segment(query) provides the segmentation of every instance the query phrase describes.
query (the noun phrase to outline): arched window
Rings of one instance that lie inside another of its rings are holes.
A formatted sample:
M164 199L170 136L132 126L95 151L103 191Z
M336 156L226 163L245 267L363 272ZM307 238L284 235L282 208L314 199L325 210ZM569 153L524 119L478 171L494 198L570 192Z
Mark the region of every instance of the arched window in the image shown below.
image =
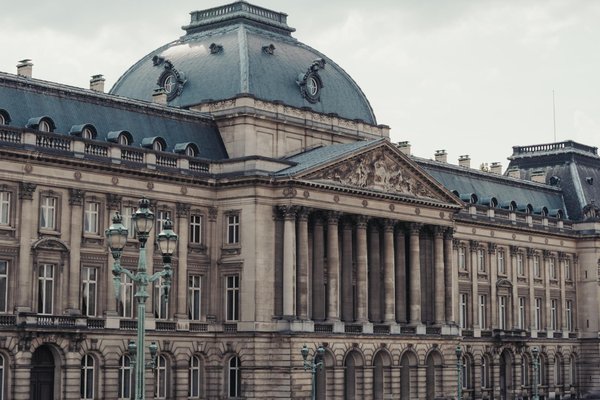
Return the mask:
M401 399L405 400L418 398L417 393L417 360L416 356L413 352L409 351L404 353L401 359L400 366L401 364Z
M47 120L46 122L44 119L40 121L38 126L38 130L44 132L51 132L51 127Z
M433 351L427 356L426 365L426 376L427 398L431 400L439 398L443 394L442 369L442 360L440 355L438 351Z
M569 378L570 382L569 382L571 386L577 386L577 372L576 359L575 355L571 355L569 362Z
M124 355L120 358L119 365L118 388L118 399L130 399L132 394L132 371L131 360L129 356Z
M490 359L486 356L482 356L481 359L480 376L481 384L481 388L483 389L490 388L492 387L491 382L491 364Z
M4 393L6 389L5 387L6 377L6 365L4 357L1 353L0 355L0 400L4 400Z
M156 373L155 386L155 399L167 399L169 378L168 376L167 361L166 357L162 355L158 355L156 362L156 368L155 375Z
M472 360L470 356L465 354L462 358L462 372L461 376L462 380L463 390L473 390L473 364Z
M90 128L84 128L81 133L81 137L84 139L93 139L94 134Z
M153 150L158 151L164 151L162 143L159 141L157 140L153 142L152 146Z
M380 400L387 398L391 395L391 379L390 372L391 360L388 354L384 351L379 351L374 358L373 365L374 363L373 388L373 398L376 400Z
M353 400L361 397L357 390L357 386L360 386L360 382L358 381L360 377L361 358L359 354L355 351L351 351L347 356L345 360L344 381L344 387L345 399L349 400Z
M130 143L130 142L129 138L125 135L121 134L123 135L119 135L117 140L119 145L129 145Z
M90 355L86 355L82 358L81 365L80 388L80 395L81 399L94 399L95 381L95 369L94 358Z
M229 359L228 366L228 398L236 398L241 396L241 382L240 363L240 358L235 356Z
M200 398L202 394L202 374L203 370L202 365L202 361L200 357L195 355L190 358L189 371L189 380L188 397L193 398Z
M521 361L521 366L520 370L521 374L521 386L525 387L530 385L530 368L531 362L528 357L529 356L523 355Z

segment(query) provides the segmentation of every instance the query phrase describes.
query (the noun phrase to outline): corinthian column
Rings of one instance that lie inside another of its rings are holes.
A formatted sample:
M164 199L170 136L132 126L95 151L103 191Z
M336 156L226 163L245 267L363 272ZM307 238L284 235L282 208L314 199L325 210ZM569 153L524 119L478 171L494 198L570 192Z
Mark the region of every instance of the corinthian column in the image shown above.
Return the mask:
M352 322L354 319L354 311L353 280L353 261L352 257L353 253L352 238L352 232L353 228L352 221L347 219L343 222L342 239L342 288L341 295L342 302L341 306L342 312L342 320L346 322Z
M368 272L369 290L368 288L369 297L369 320L372 322L379 322L382 320L381 315L381 270L380 247L380 243L379 224L375 221L370 224L369 231Z
M339 320L339 281L340 269L339 246L338 224L339 218L339 213L335 212L329 212L327 221L328 225L327 234L328 235L327 242L328 249L327 253L328 281L328 312L327 319L331 321L335 321Z
M305 207L299 210L297 227L298 233L297 271L298 275L297 298L297 310L299 318L303 320L308 319L308 303L309 285L308 262L309 253L308 242L308 211Z
M316 215L314 220L313 247L313 260L312 283L312 319L321 321L325 319L326 315L325 304L326 295L325 297L324 271L324 226L323 221L320 215Z
M407 323L406 284L406 256L405 233L402 227L396 230L396 237L395 239L396 243L395 250L396 254L395 258L396 292L395 294L396 298L396 320L401 323Z
M21 220L20 237L19 260L21 268L17 268L18 287L17 294L16 310L20 312L32 311L31 303L32 299L31 271L32 269L31 252L32 228L37 226L37 212L34 212L32 201L35 190L38 185L26 182L21 182L19 190L19 198L21 201Z
M283 316L292 318L295 314L294 306L295 290L295 272L296 256L295 252L296 236L295 238L296 231L295 227L296 209L293 207L289 207L285 206L284 225L284 237L283 260Z
M367 312L368 308L368 293L367 270L367 217L363 216L359 216L356 220L356 225L357 261L357 318L358 322L364 323L368 321L368 316Z
M189 234L189 223L190 205L182 203L176 203L176 212L178 232L179 236L178 243L178 249L177 254L178 258L177 269L175 273L177 284L175 291L177 294L177 299L176 318L183 319L188 318L187 301L188 288L187 285L187 269Z
M421 224L415 223L410 224L410 272L409 270L410 282L409 292L410 300L410 325L421 325L421 280L420 257L420 234Z
M455 266L453 260L453 232L452 228L446 228L444 235L444 256L445 296L445 311L447 323L452 324L456 321L453 304L457 304L458 298L457 290L454 289L457 285L455 280L458 275L457 271L455 271Z
M445 287L444 262L444 248L443 235L444 231L442 227L436 225L434 235L434 264L435 276L434 280L435 290L435 322L438 326L444 324L445 320Z
M386 220L384 226L384 309L384 319L386 323L395 323L396 314L395 303L395 278L394 229L395 221L391 220Z
M84 190L76 189L71 188L69 191L69 200L71 216L70 221L70 246L68 280L68 292L66 312L72 315L77 315L81 313L79 303L80 295L79 297L81 263L80 252L83 229L82 224L82 218L84 218L82 207L84 199Z

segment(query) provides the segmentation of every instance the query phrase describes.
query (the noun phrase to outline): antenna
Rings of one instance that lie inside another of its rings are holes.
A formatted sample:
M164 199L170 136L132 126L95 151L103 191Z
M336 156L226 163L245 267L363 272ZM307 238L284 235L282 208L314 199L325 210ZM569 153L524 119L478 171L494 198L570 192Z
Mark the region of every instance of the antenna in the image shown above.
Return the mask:
M555 92L553 88L552 92L553 98L552 96L553 102L553 124L554 138L554 142L556 142L556 120L555 101Z

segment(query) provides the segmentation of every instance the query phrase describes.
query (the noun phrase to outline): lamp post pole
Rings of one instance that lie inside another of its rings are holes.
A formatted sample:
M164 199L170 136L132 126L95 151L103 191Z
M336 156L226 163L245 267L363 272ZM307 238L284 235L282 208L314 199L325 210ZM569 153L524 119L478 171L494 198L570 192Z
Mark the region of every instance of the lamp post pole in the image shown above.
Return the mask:
M161 293L163 301L167 301L172 278L171 258L177 243L177 236L172 229L172 222L167 219L163 225L163 229L156 238L163 257L163 270L148 276L147 272L146 255L146 246L150 232L154 224L154 215L149 209L150 203L149 199L144 198L139 201L139 208L132 217L135 228L136 236L140 244L137 272L133 272L120 266L120 261L123 249L127 241L128 230L122 223L122 218L118 211L112 219L113 223L105 232L114 261L112 272L116 299L120 299L121 285L121 274L126 275L137 287L137 291L134 296L137 302L137 344L131 339L128 346L129 354L135 354L136 383L135 400L145 400L145 368L155 368L158 347L154 341L149 346L151 358L149 363L145 363L145 315L146 301L149 296L147 286L161 278L164 280L163 287L165 292Z
M311 361L308 361L307 359L309 351L308 346L304 345L301 350L301 352L303 359L303 364L305 371L311 369L311 399L316 400L316 374L317 370L323 368L323 360L324 348L321 346L318 347Z
M456 348L457 364L457 400L462 400L462 349L459 344Z
M534 375L533 378L533 400L539 400L538 389L539 382L538 378L539 362L539 348L536 346L534 346L531 351L532 352L533 360Z

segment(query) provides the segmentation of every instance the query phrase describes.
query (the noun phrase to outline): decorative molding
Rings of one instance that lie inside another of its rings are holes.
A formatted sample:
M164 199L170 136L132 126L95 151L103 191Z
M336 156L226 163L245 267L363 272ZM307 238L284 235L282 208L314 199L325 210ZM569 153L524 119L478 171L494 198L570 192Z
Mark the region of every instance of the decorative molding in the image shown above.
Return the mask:
M519 247L515 245L510 245L509 247L509 251L511 256L515 255L519 253Z
M209 221L216 221L218 214L218 208L216 207L209 207L208 210L208 217Z
M479 248L479 242L475 240L469 240L469 247L471 252L477 251Z
M497 244L492 242L491 242L489 243L488 244L488 254L495 254L497 249Z
M85 195L85 193L83 190L75 188L70 188L69 191L69 204L73 206L80 206L83 204L83 200Z
M190 206L189 204L177 202L176 205L176 216L179 217L188 217L190 212Z
M33 183L25 182L20 182L19 199L23 199L32 200L33 198L33 194L35 191L37 187L37 185Z

